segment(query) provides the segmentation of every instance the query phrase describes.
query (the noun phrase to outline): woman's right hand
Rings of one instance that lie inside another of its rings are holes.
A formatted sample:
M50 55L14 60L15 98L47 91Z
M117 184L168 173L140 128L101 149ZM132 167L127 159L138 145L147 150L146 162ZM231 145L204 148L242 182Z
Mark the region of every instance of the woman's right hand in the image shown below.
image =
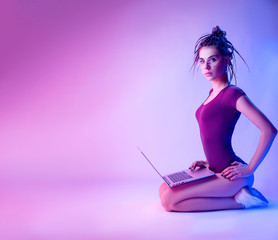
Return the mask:
M193 162L189 168L192 172L193 171L198 167L199 168L207 167L209 166L207 161L200 160L198 161Z

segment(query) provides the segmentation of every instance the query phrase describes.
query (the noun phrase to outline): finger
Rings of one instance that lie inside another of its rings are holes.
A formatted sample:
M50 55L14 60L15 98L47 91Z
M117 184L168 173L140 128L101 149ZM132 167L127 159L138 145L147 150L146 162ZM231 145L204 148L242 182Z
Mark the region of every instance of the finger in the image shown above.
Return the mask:
M231 176L231 180L234 180L242 177L242 174L240 173L236 173L232 178Z
M238 167L236 166L231 166L229 167L228 167L222 171L224 173L237 171Z
M229 167L225 169L221 172L222 177L224 175L226 175L233 171L233 168Z
M231 170L228 171L224 174L223 175L225 178L230 179L235 176L237 176L237 172L231 169Z
M196 170L197 166L198 168L197 164L195 164L192 169L193 171Z
M227 169L227 170L223 172L222 176L227 177L234 171L230 169Z
M240 178L236 175L235 175L228 180L232 181L236 179L238 178Z
M232 166L230 166L224 169L225 170L232 170L236 167Z
M231 165L233 166L238 165L238 162L232 162Z
M196 166L195 167L195 163L194 163L188 168L193 171L194 170Z
M221 175L225 174L228 170L229 169L224 169L221 173Z
M195 161L194 164L194 170L197 166L198 167L202 165L202 161Z
M239 172L235 172L235 176L239 177L242 176L242 173L238 171Z
M227 176L227 174L231 173L229 172L237 171L237 167L235 167L241 163L234 161L236 162L231 163L232 166L225 168L221 173L222 176Z
M230 180L234 175L233 173L229 173L228 175L224 176L225 178Z
M196 161L195 164L197 166L201 165L200 164L200 161Z
M236 165L239 165L240 163L236 161L235 161L230 164L234 166Z

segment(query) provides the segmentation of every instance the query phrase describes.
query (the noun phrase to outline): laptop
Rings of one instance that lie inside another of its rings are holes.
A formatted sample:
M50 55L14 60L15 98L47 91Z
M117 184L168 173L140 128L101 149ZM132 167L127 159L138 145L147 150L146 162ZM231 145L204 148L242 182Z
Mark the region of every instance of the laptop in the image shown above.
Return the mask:
M188 169L170 174L163 176L161 175L151 162L146 156L140 149L138 146L139 151L141 152L144 157L150 164L159 175L166 183L169 187L173 187L178 185L193 181L208 177L215 175L215 173L209 169L205 167L204 168L200 168L197 170L192 171Z

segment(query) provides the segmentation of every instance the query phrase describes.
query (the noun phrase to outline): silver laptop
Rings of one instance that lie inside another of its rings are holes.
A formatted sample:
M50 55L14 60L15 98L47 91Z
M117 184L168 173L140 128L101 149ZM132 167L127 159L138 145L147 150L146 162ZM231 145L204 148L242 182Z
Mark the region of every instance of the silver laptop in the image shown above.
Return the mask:
M141 152L144 157L150 164L160 176L166 183L169 187L173 187L178 185L193 181L207 177L209 177L215 175L215 173L209 169L207 168L200 168L197 170L192 171L188 169L178 172L163 176L157 170L146 156L140 149L138 146L139 151Z

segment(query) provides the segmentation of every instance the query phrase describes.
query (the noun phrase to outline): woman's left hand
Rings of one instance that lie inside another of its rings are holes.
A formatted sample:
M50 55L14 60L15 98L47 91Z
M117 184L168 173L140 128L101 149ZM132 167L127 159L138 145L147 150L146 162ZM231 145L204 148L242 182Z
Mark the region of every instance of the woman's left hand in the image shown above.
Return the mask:
M221 172L221 175L229 180L234 180L238 178L246 177L252 174L253 173L249 170L248 165L236 161L232 163L231 166L228 167Z

